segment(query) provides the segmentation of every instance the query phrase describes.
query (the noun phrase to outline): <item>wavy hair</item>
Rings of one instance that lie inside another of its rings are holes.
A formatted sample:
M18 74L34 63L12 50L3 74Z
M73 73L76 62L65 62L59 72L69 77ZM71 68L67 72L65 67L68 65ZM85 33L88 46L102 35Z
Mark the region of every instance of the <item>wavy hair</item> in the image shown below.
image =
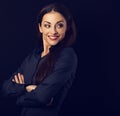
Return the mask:
M76 30L75 23L71 14L67 7L62 4L58 3L52 3L54 4L50 4L42 8L37 17L37 23L38 37L39 41L38 42L40 46L44 46L41 44L43 44L42 39L42 35L39 30L39 25L41 25L42 19L45 14L50 12L53 11L60 13L65 19L67 23L67 29L65 35L65 36L57 45L53 46L51 50L50 49L50 53L46 56L44 60L40 66L38 66L38 68L35 79L35 83L38 84L48 75L52 72L54 65L56 61L59 56L60 53L63 49L64 48L68 46L70 46L75 42L76 36Z

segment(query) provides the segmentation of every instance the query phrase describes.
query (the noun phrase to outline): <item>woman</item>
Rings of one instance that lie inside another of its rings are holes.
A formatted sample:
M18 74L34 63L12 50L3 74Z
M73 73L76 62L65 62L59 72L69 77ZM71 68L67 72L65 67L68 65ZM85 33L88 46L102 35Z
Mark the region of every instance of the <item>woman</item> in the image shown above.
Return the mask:
M21 116L57 116L61 106L69 89L70 88L75 77L76 70L77 66L77 57L72 47L71 46L75 40L75 35L76 35L74 22L72 17L67 8L60 4L58 4L54 3L56 4L51 4L44 7L40 12L37 19L37 25L39 30L40 38L39 36L40 43L40 47L36 48L29 54L21 65L16 72L12 75L10 79L5 81L3 85L3 91L5 96L16 97L17 99L16 103L23 108L22 111Z

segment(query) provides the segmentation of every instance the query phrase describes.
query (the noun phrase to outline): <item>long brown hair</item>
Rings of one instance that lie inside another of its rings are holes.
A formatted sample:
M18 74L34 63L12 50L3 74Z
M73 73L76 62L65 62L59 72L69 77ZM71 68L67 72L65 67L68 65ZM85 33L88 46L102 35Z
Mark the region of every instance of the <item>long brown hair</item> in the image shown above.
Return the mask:
M52 11L59 12L65 19L67 23L67 28L65 36L61 42L60 42L56 45L52 47L49 54L47 55L42 63L38 68L38 69L35 79L35 83L38 84L49 74L51 73L55 63L57 59L58 56L59 58L59 55L63 48L66 48L64 47L69 46L73 44L76 38L76 29L75 24L73 18L71 14L67 8L67 7L62 4L58 3L52 3L54 4L50 4L46 6L42 9L38 15L37 20L37 29L39 24L40 25L41 25L42 19L45 14L50 12ZM39 45L42 46L44 46L41 44L43 44L42 40L42 36L38 28L39 36Z

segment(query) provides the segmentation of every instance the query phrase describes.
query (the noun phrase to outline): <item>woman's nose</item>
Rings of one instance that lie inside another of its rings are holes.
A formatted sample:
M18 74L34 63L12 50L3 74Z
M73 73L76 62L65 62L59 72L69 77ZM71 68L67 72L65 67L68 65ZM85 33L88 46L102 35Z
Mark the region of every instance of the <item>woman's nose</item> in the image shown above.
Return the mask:
M51 29L51 33L54 34L58 33L57 32L56 27L52 27Z

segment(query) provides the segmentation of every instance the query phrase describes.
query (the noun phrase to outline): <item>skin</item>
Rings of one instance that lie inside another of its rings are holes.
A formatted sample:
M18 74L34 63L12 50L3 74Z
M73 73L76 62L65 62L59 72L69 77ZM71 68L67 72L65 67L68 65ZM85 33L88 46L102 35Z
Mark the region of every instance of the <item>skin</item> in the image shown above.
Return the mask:
M39 23L39 29L42 34L43 41L44 51L43 51L41 56L43 56L49 53L49 48L52 46L54 46L60 42L64 37L66 32L67 26L65 18L59 13L54 11L51 11L51 12L44 15L42 20L41 25Z
M51 46L55 46L56 45L64 38L67 28L67 24L65 19L60 13L53 11L52 11L48 13L43 16L41 24L42 25L38 24L39 28L39 30L42 34L43 44L44 49L42 53L41 52L41 57L42 57L48 54L49 53L49 49ZM14 82L18 84L25 84L24 80L24 76L22 74L18 73L17 76L16 74L12 80ZM37 86L35 85L28 85L27 87L26 85L26 90L27 92L31 92L32 90L36 89Z

